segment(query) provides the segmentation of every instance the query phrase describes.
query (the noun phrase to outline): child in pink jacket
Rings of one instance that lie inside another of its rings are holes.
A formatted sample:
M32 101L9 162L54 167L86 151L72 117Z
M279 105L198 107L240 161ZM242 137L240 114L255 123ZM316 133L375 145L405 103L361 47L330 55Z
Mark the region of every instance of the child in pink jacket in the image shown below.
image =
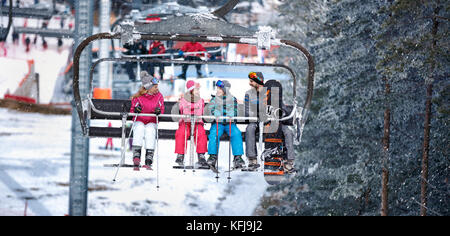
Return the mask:
M145 146L146 153L145 154L145 165L151 168L156 142L156 134L157 130L156 121L156 117L144 116L138 116L135 121L133 132L133 144L132 148L133 152L133 163L136 167L140 165L141 151L143 146ZM154 114L158 115L164 112L164 99L158 88L159 80L149 75L146 71L142 71L141 74L142 86L138 92L130 98L132 99L130 113L141 113Z
M178 104L180 114L200 116L203 115L204 105L204 100L200 98L199 89L199 84L191 80L186 83L186 87L187 91L184 95L180 100ZM185 165L184 164L184 156L186 149L188 140L190 140L191 130L191 122L190 118L186 118L179 121L179 127L175 135L175 153L177 154L176 163L181 166ZM194 127L194 140L196 147L196 151L198 154L198 160L199 164L203 166L207 166L205 158L205 154L207 151L207 137L204 128L204 124L202 119L196 119Z

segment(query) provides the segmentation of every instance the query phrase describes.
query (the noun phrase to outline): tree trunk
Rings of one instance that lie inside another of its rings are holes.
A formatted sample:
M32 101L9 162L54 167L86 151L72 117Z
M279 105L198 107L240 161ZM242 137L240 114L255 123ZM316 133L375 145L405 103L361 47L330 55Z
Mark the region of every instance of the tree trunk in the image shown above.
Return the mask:
M422 163L421 194L421 216L426 216L427 212L427 191L428 169L428 162L429 148L430 132L431 110L432 83L427 86L427 94L425 118L424 129L424 139L423 146Z
M384 125L383 148L382 171L382 179L381 202L381 216L388 216L388 184L389 172L388 168L389 158L390 133L390 104L389 99L390 89L390 85L387 78L385 78L385 88L386 102L386 106L384 114Z
M432 62L430 69L429 81L426 81L427 88L426 97L425 117L424 126L424 130L423 151L422 155L421 192L421 203L420 216L427 216L427 193L428 171L429 150L430 136L431 110L432 102L431 104L432 94L432 87L435 64ZM438 28L439 23L435 17L433 17L433 25L431 34L433 39L431 47L431 55L434 56L435 49L436 45L436 36ZM434 11L435 15L438 15L440 9L437 7Z

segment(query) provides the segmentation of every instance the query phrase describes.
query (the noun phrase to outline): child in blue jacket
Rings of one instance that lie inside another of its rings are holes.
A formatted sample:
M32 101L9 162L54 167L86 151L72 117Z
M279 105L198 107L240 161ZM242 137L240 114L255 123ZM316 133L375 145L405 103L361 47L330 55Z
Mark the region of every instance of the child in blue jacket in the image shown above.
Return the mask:
M208 164L214 166L216 165L218 148L222 134L225 132L231 137L231 142L232 152L234 156L234 168L241 168L245 163L241 156L243 155L243 143L241 131L237 128L235 120L230 123L230 120L221 119L212 123L209 133L208 152L209 153ZM208 110L210 114L217 117L220 116L236 117L238 114L238 109L237 100L229 91L231 86L229 82L225 80L225 81L218 80L216 84L217 88L216 92L216 96L213 97L208 105Z

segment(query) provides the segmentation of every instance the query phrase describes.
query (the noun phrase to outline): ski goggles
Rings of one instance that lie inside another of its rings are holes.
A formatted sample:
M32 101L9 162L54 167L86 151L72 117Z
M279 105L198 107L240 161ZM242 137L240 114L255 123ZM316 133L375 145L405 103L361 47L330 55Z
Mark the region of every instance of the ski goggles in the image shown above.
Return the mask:
M151 82L153 85L159 84L159 79L158 79L155 77L153 77L153 80L152 78Z
M216 83L216 86L220 88L224 88L225 86L224 82L220 80L219 79Z
M258 74L257 76L256 72L251 72L248 74L248 78L251 79L259 79Z
M145 84L144 87L147 91L148 90L154 86L155 85L159 84L159 80L157 78L153 77L151 81L150 82L150 83Z

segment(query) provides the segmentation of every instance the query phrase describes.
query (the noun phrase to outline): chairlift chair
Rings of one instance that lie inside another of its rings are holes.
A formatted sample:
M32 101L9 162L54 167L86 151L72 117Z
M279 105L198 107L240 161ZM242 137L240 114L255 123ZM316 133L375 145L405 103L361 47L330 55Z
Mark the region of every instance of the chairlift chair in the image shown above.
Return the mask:
M90 92L85 98L81 96L79 87L80 79L89 79L88 85L92 90L92 74L95 66L104 61L153 62L158 62L180 64L223 64L231 66L236 65L272 66L285 68L291 73L293 80L293 102L291 114L283 118L270 118L271 121L281 121L292 119L296 121L294 125L297 127L297 137L299 141L307 118L307 114L311 101L313 92L314 62L309 52L300 44L289 40L276 38L271 31L266 28L256 31L234 24L229 23L222 19L222 15L208 14L188 14L170 17L166 20L149 24L143 24L131 22L122 23L120 29L115 32L98 33L83 40L75 50L73 62L73 91L75 108L78 114L83 135L91 137L121 137L124 146L124 140L129 134L130 130L125 127L127 121L136 116L157 116L153 114L142 114L130 113L131 100L101 100L93 99ZM79 74L81 53L92 41L119 39L123 43L132 43L139 40L184 41L227 43L255 45L260 49L268 49L272 46L276 45L295 49L307 59L308 67L306 93L304 104L298 104L297 94L298 78L292 69L284 65L261 63L231 63L196 61L158 60L136 56L129 56L118 58L101 58L92 64L90 78L80 78ZM188 115L169 114L175 104L174 102L165 102L166 112L158 116L159 122L177 122L178 119L192 117ZM258 121L257 117L247 117L243 116L233 117L217 117L204 115L196 118L202 118L206 123L210 123L217 119L224 119L236 121L242 124ZM102 127L93 127L89 126L91 119L122 120L122 128ZM174 139L175 130L161 130L157 131L160 139ZM259 135L259 153L262 153L263 138L262 131ZM122 161L125 154L125 149L122 145ZM260 122L260 128L264 125Z

